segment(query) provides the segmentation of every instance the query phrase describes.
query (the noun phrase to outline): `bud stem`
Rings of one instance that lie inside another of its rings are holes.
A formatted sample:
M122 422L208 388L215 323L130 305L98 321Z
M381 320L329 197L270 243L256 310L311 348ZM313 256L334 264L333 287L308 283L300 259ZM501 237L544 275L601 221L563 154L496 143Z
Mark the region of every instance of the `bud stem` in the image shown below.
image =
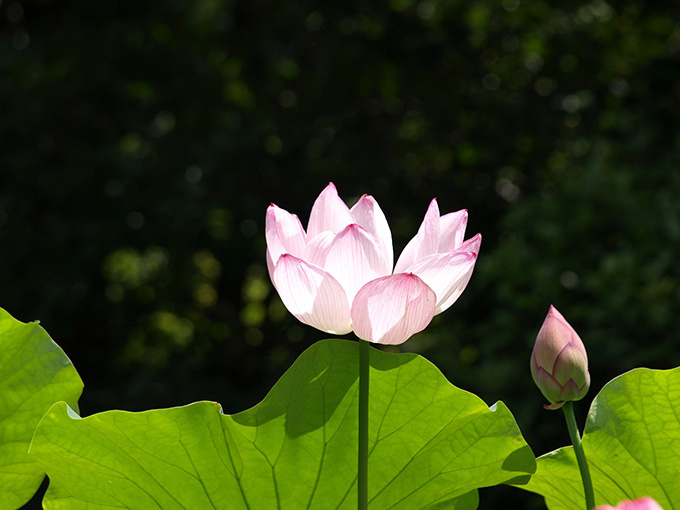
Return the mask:
M581 438L573 409L573 401L568 401L562 407L578 464L584 488L586 506L586 510L592 510L595 506L595 502L592 482L590 472L581 442Z
M359 395L358 428L358 478L357 482L358 496L358 510L366 510L368 505L368 409L369 387L369 370L370 366L369 359L369 342L359 339Z

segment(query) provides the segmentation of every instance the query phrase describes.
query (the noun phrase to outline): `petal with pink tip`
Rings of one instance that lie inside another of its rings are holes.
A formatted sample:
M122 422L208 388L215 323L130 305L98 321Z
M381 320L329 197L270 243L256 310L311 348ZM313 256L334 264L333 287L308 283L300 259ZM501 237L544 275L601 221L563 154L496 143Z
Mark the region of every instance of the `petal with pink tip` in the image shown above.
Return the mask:
M582 341L576 332L557 309L551 305L544 321L537 335L536 344L540 345L539 354L537 358L539 364L552 371L556 359L564 347L570 343L577 347L581 352L587 362L587 354Z
M463 242L468 219L468 210L461 210L456 212L446 214L440 217L440 232L438 252L442 253L454 251L460 247Z
M345 334L351 331L350 309L348 299L341 285L332 276L322 269L294 256L285 254L280 257L274 269L272 280L286 308L297 318L302 322L323 331L334 334Z
M266 214L266 224L265 233L268 250L272 259L273 263L277 262L279 257L284 253L288 253L300 257L304 255L306 240L306 235L298 217L279 207L272 203L268 208Z
M460 296L470 280L476 260L476 255L471 252L457 252L432 255L415 263L409 267L408 271L415 273L436 293L437 301L435 315L441 313L453 304Z
M308 237L313 237L324 231L329 231L336 233L340 231L350 224L355 222L347 206L339 197L337 191L333 183L330 183L320 194L317 198L312 208L310 215L307 232Z
M386 257L376 239L367 230L356 224L352 224L336 235L327 253L324 268L329 273L343 286L350 302L362 286L373 279L389 274L391 270Z
M374 198L368 195L363 195L359 201L350 209L355 222L371 233L377 240L381 246L383 251L386 254L390 270L393 266L393 249L391 232L385 216L383 212Z
M460 247L454 251L463 252L472 252L478 254L481 246L482 238L481 234L478 234L462 243Z
M430 204L417 234L411 239L402 252L394 268L394 273L406 272L408 267L417 261L423 258L436 253L439 245L440 223L439 209L436 199L433 199Z
M414 334L424 329L430 322L434 314L436 295L416 274L403 273L379 278L368 283L358 292L353 302L351 310L353 329L358 337L375 343L395 345L403 343Z

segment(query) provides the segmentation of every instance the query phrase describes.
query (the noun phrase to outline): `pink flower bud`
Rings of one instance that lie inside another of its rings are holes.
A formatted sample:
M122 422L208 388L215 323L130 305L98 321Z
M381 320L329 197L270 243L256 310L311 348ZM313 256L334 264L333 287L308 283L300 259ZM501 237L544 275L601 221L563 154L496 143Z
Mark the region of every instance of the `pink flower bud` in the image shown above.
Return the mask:
M621 501L617 507L613 507L609 505L602 505L595 508L594 510L664 510L655 500L650 497L644 497L633 501Z
M530 367L534 381L543 394L551 403L546 409L558 409L563 406L565 402L579 400L584 397L590 387L590 376L588 372L587 354L583 343L575 331L558 311L551 305L549 311L537 336L531 359Z

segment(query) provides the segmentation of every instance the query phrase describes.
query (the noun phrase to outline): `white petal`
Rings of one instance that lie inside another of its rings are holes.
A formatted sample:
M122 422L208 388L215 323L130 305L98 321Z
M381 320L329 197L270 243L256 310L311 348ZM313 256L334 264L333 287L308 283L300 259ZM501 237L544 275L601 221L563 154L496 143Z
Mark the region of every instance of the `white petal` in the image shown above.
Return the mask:
M467 210L461 210L456 212L445 214L440 219L440 237L438 250L439 254L453 251L460 247L463 241L468 219L468 214Z
M393 255L393 248L391 232L386 218L383 212L374 198L364 194L359 201L350 209L355 222L370 232L378 241L387 257L390 270L394 265Z
M403 273L376 279L366 284L357 294L353 302L351 311L353 328L358 337L371 342L385 344L401 344L414 334L424 329L430 322L434 314L436 295L416 274Z
M326 332L341 335L351 331L351 326L349 302L343 288L332 276L322 269L291 255L283 254L274 268L273 279L276 288L286 308L297 318L304 323Z
M271 204L268 208L266 214L266 222L265 235L269 254L274 265L282 254L289 253L299 257L303 256L305 250L306 236L298 217L275 205Z
M417 234L411 240L404 249L398 260L394 269L394 273L398 273L403 272L416 261L420 259L438 252L440 229L440 218L438 205L436 199L433 199L430 204Z
M336 235L327 254L324 269L334 276L344 289L350 302L362 286L371 280L391 273L391 268L385 255L376 239L367 230L356 224L352 224Z
M307 232L308 237L313 237L324 231L339 232L354 221L349 209L345 203L339 197L337 191L333 183L330 183L317 198L312 208L310 215Z
M461 252L457 251L452 253L437 254L418 261L408 268L408 271L415 273L434 291L437 297L436 315L450 307L459 297L462 293L470 279L477 258L474 252Z

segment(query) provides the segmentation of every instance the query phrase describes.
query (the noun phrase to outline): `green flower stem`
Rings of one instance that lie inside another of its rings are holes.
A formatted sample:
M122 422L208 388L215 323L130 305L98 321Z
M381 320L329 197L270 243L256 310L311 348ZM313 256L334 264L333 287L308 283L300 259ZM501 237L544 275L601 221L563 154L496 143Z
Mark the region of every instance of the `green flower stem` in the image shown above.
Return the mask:
M358 510L366 510L368 506L368 410L369 388L369 342L359 339L359 355L360 359L359 370L359 402L358 425Z
M565 417L570 436L572 441L583 483L586 502L586 510L592 510L595 506L595 502L592 482L590 472L581 442L581 438L575 417L573 407L573 401L567 401L563 407Z

